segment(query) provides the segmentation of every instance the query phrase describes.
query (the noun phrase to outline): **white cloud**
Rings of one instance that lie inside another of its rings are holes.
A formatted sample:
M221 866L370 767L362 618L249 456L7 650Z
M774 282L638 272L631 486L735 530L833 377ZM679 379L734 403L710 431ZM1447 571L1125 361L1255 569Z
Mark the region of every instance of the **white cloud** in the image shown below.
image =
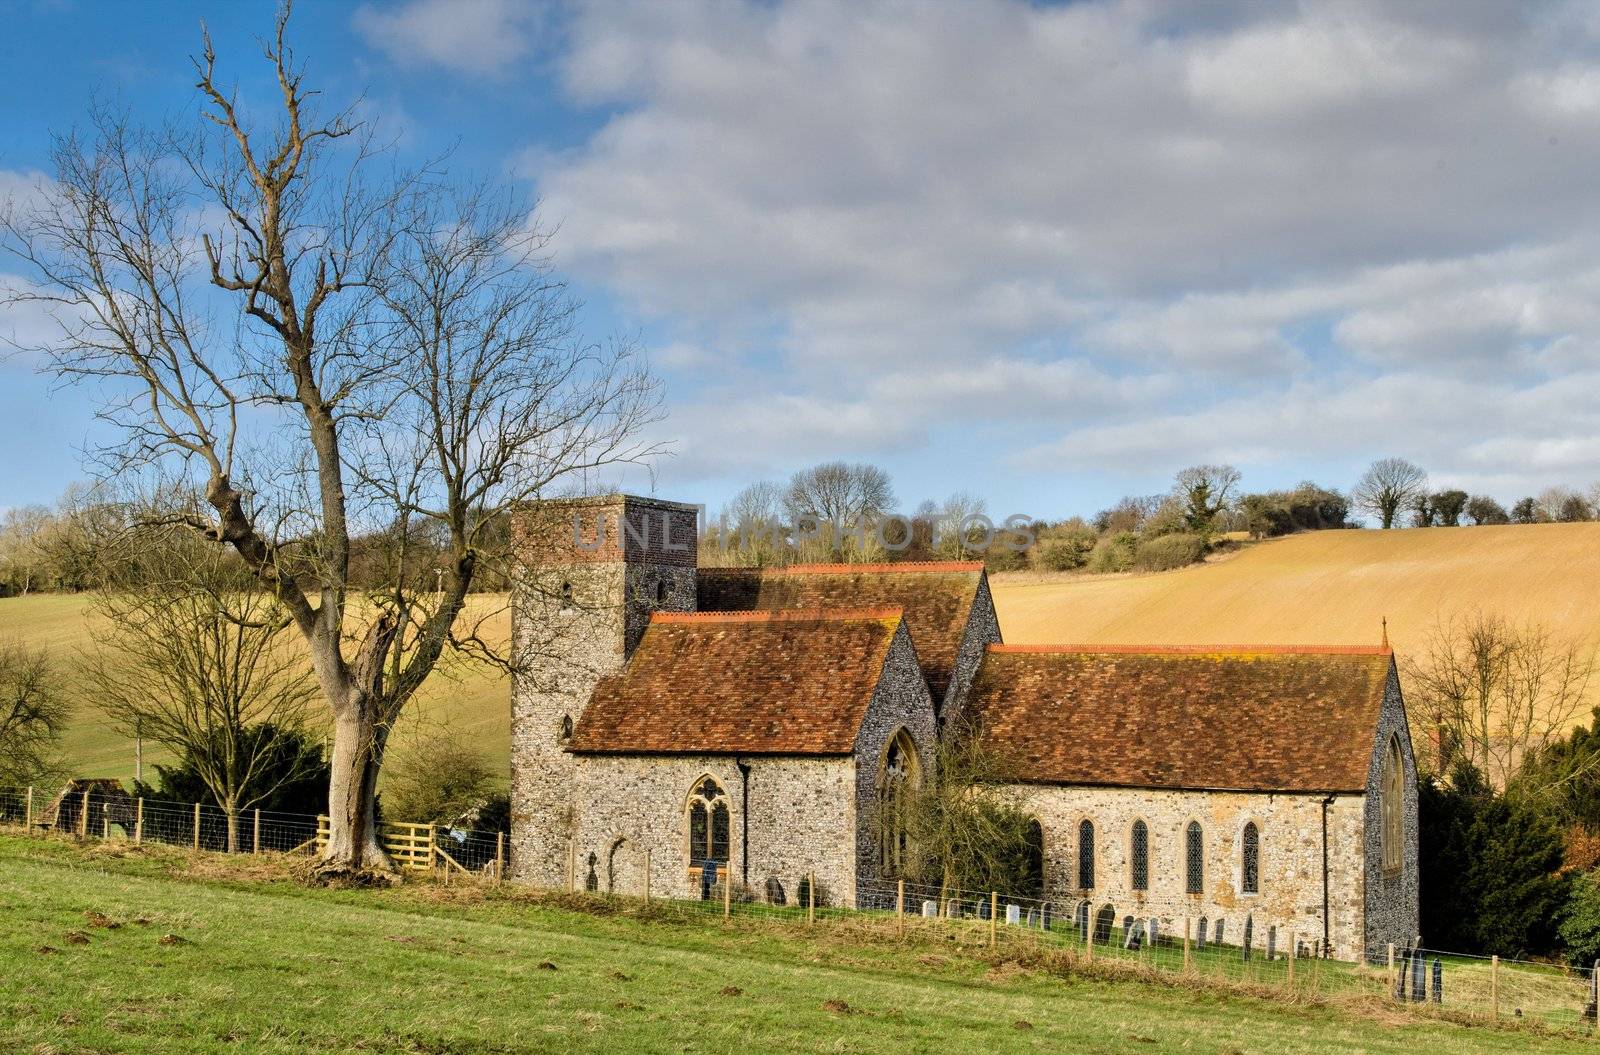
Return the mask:
M511 0L412 0L400 5L364 4L353 13L352 24L360 35L399 64L407 66L437 65L467 74L494 75L532 51L537 8Z
M889 2L861 5L823 2L580 6L566 29L562 74L573 99L613 114L585 144L530 156L564 264L697 348L709 330L769 335L747 343L764 391L738 425L756 438L747 445L695 415L726 410L697 399L674 419L707 434L690 460L709 471L759 458L811 435L820 454L855 443L859 454L900 448L949 422L1055 421L1058 441L1038 445L1033 465L1116 465L1145 472L1205 456L1265 464L1416 449L1440 476L1507 479L1534 463L1600 476L1600 453L1576 437L1596 424L1579 399L1600 358L1600 216L1592 211L1592 173L1600 168L1599 67L1600 22L1561 6L1320 4L1175 6L1131 0L1051 6L1010 2L934 5Z

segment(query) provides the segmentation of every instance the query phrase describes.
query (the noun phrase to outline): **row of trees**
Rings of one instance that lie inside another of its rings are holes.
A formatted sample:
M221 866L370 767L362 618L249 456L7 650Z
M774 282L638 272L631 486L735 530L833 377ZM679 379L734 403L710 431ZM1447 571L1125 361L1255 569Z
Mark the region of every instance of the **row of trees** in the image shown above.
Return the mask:
M1600 482L1584 493L1564 486L1549 487L1537 496L1525 496L1508 509L1490 495L1471 495L1460 489L1430 491L1426 472L1419 466L1403 458L1391 457L1372 462L1353 489L1352 498L1355 508L1374 517L1385 530L1407 523L1415 527L1572 522L1584 522L1600 519Z

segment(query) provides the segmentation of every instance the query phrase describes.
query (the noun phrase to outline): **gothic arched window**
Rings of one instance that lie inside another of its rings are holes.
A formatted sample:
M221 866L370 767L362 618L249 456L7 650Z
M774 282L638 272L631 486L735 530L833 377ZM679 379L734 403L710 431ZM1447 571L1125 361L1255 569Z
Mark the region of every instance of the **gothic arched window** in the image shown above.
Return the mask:
M1253 821L1247 823L1243 830L1241 841L1241 892L1247 894L1259 894L1260 842L1259 829Z
M877 785L879 808L879 843L880 867L885 875L898 875L906 865L910 852L909 824L912 792L920 782L920 762L914 742L903 727L891 737L884 750Z
M1136 820L1132 826L1130 853L1131 875L1131 886L1136 891L1147 891L1149 887L1149 853L1147 825L1141 820Z
M570 581L563 581L560 587L560 605L563 610L567 610L572 608L574 604L574 594L573 587Z
M559 727L558 738L561 743L566 743L572 738L574 730L574 724L570 715L563 715Z
M1204 861L1203 832L1199 823L1192 820L1186 828L1186 892L1192 894L1204 893Z
M1398 735L1393 735L1389 740L1380 779L1380 829L1382 869L1391 874L1399 872L1403 866L1404 847L1404 761Z
M697 866L707 861L723 864L729 861L729 835L730 829L729 808L726 796L720 785L711 776L704 776L695 788L688 801L688 862L690 866Z
M1078 853L1078 885L1080 889L1089 890L1095 886L1094 824L1086 819L1080 822L1078 833L1079 848Z

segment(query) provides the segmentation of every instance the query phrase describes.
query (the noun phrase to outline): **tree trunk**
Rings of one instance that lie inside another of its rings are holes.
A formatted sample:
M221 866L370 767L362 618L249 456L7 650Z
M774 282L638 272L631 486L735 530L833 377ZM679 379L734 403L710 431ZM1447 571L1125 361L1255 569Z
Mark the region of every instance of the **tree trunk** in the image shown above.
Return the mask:
M227 827L226 849L229 854L238 852L238 811L236 805L231 799L224 803L225 822Z
M363 694L359 699L350 701L335 724L328 809L329 820L329 841L323 856L323 867L356 870L366 868L387 870L393 866L377 838L375 810L376 779L381 761L382 745L387 736L380 736L373 718L374 703Z

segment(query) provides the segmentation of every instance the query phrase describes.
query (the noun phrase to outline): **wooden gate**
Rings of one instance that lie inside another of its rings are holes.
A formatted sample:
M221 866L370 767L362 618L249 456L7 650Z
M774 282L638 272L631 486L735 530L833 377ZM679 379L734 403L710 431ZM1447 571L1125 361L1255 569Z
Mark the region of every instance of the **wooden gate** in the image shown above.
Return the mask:
M435 853L434 830L431 825L402 822L387 822L379 826L379 841L396 866L406 871L429 872L433 869ZM330 828L330 818L324 815L318 817L316 844L319 853L326 849Z

